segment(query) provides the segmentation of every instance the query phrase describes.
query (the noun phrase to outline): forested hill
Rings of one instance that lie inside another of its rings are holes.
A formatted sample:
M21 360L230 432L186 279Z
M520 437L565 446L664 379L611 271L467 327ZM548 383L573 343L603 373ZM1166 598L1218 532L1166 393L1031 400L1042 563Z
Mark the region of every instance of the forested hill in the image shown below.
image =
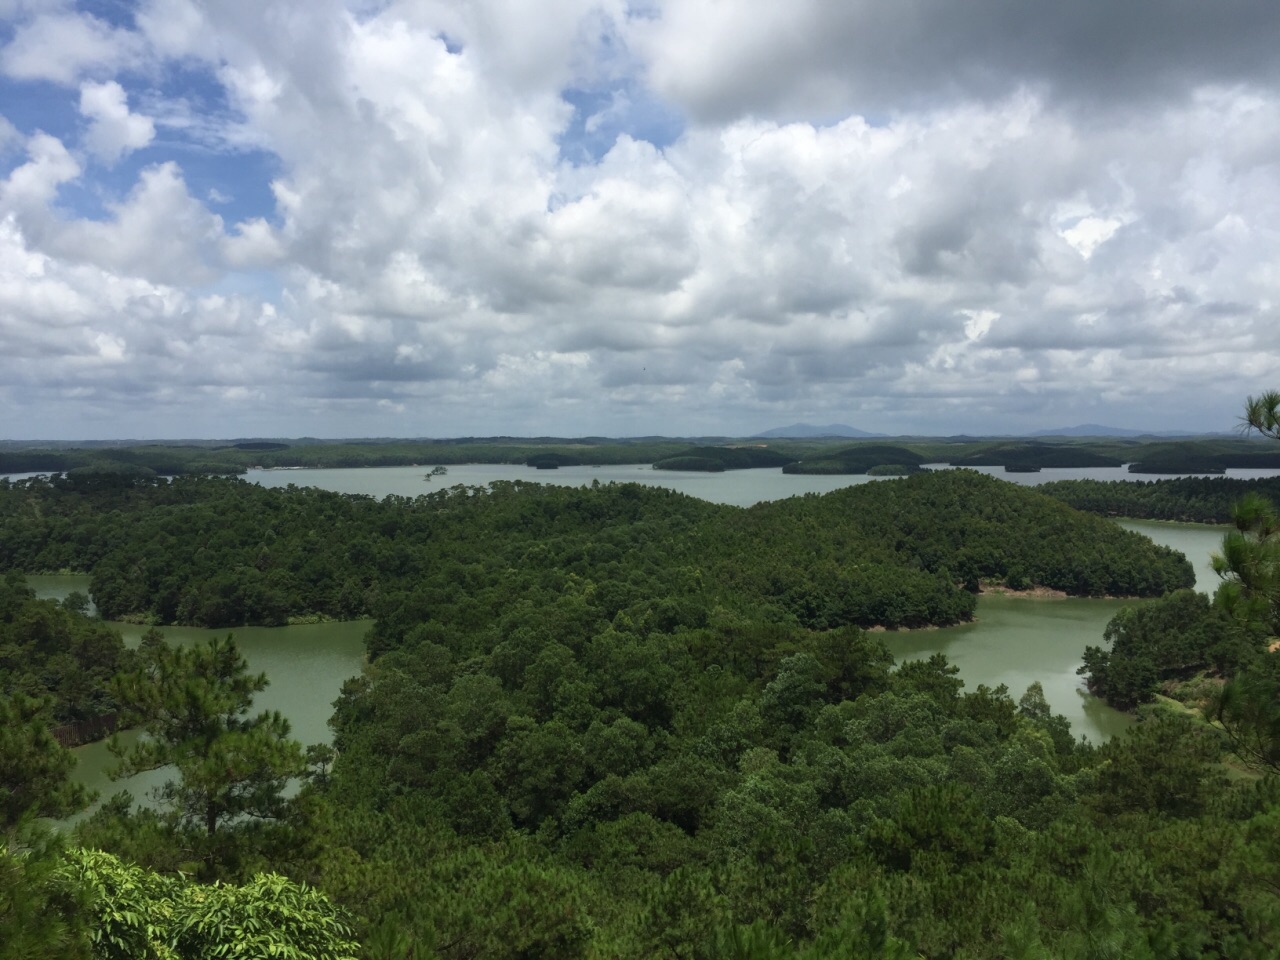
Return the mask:
M442 629L475 632L508 620L518 609L561 618L567 631L590 631L619 617L671 629L702 624L719 609L767 621L821 628L855 625L917 626L968 619L980 581L1055 588L1074 594L1156 595L1192 583L1191 567L1178 555L1023 488L964 471L946 471L758 506L749 510L707 503L666 490L629 484L573 489L515 482L377 500L310 489L269 489L230 478L59 477L0 484L0 563L23 572L74 570L91 571L93 597L103 616L214 627L284 623L296 617L380 617L374 648L394 646L409 627L429 621Z
M898 480L848 487L820 497L810 496L760 504L748 511L748 527L761 542L807 541L810 550L821 551L837 563L854 564L875 550L896 566L941 573L945 579L970 585L989 580L1016 588L1047 587L1075 595L1151 596L1195 583L1191 567L1180 554L1125 531L1108 521L1085 516L1032 490L972 471L929 472ZM856 531L857 548L846 549L852 531Z
M1250 492L1259 494L1274 502L1280 502L1280 478L1228 478L1220 477L1187 477L1153 481L1121 481L1067 480L1047 483L1038 487L1039 491L1078 509L1106 516L1202 523L1227 523L1231 521L1233 505Z
M1218 731L1181 712L1158 712L1100 749L1078 740L1035 683L1017 700L1004 686L967 691L943 655L897 665L880 638L843 624L960 618L972 607L971 585L990 579L1092 592L1161 592L1191 579L1185 559L1028 489L965 471L942 471L738 510L635 484L571 489L512 483L382 500L216 479L130 481L118 476L0 484L0 558L23 569L91 568L100 608L207 618L374 612L369 664L344 686L333 717L334 745L302 751L278 715L249 716L251 693L262 689L228 640L176 651L152 635L110 689L154 732L125 758L182 759L155 812L113 798L71 834L79 850L0 851L0 906L0 945L62 917L84 944L21 953L36 960L74 956L156 956L166 930L198 930L199 942L179 957L209 956L238 936L237 917L295 942L315 915L342 949L296 948L294 955L328 958L377 957L465 960L708 958L1002 960L1012 957L1270 960L1280 947L1280 787L1254 770L1228 781ZM15 576L0 593L10 665L47 651L39 676L13 675L13 687L46 687L67 647L111 653L77 603L36 602ZM58 793L30 800L31 769L64 777L72 759L50 742L37 700L0 698L0 828L29 809L71 808ZM95 873L69 872L102 850L117 857ZM306 758L307 779L291 799L282 790Z

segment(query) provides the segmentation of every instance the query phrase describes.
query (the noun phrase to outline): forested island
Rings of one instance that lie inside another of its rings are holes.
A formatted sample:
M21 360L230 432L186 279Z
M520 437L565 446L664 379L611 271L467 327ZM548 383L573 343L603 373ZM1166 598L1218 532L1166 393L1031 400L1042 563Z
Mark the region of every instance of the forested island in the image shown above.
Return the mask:
M1277 680L1269 555L1275 522L1263 500L1235 509L1236 539L1223 548L1228 589L1219 605L1184 590L1193 580L1186 558L1035 490L961 470L926 473L740 509L632 484L568 488L516 482L376 499L207 476L158 477L97 470L0 484L0 679L6 734L0 742L0 797L8 846L0 861L0 940L34 957L298 956L378 958L668 957L691 958L1272 958L1280 951L1280 726L1270 726ZM1039 690L966 689L944 657L896 664L874 629L954 623L973 616L975 591L991 586L1153 599L1116 618L1103 648L1085 658L1092 687L1121 706L1156 700L1167 680L1203 679L1202 712L1145 705L1132 733L1100 746L1076 739ZM249 673L232 640L176 649L161 634L167 623L222 627L372 615L365 670L346 684L334 708L332 746L297 744L279 715L253 713L252 698L270 679ZM123 771L173 764L155 810L117 797L59 840L31 832L33 816L66 814L85 800L65 781L71 760L52 730L108 714L148 735L138 746L117 745ZM81 597L37 601L19 573L86 571L98 613L159 626L130 651Z

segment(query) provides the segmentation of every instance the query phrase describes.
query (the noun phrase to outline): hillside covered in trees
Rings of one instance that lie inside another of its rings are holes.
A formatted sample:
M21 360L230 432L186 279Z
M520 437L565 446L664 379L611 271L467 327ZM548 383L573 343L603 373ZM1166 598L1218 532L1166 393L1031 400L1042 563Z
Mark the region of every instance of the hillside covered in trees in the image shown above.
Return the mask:
M0 484L0 562L22 571L90 571L92 597L104 617L213 627L285 623L292 617L379 617L381 634L404 619L397 607L467 629L496 621L515 604L583 608L568 615L592 630L618 617L694 626L719 607L753 619L821 628L851 625L892 627L955 623L971 617L974 593L983 582L1055 588L1076 595L1154 596L1193 582L1184 557L1028 490L973 473L947 471L742 509L712 504L658 488L618 484L576 489L505 482L488 489L456 487L413 498L373 498L294 488L268 489L229 478L134 479L118 477L65 477Z
M966 689L944 657L899 664L866 625L950 622L972 614L973 589L985 583L1050 586L1073 593L1157 596L1191 581L1186 559L1038 493L968 471L943 471L739 510L633 484L575 489L514 483L381 500L293 488L265 489L233 479L78 477L0 485L0 554L18 570L87 569L99 609L159 620L220 623L373 612L366 667L335 702L333 747L302 748L278 715L253 713L251 696L269 679L249 674L231 641L173 651L153 632L102 686L149 739L118 748L126 770L176 763L154 811L115 798L58 845L22 838L33 812L63 812L80 798L54 789L68 763L39 725L53 720L60 685L3 701L14 721L0 747L6 831L19 852L0 855L0 935L35 957L244 955L266 930L261 948L366 960L560 957L793 958L1270 958L1280 951L1280 793L1272 770L1229 736L1188 715L1149 708L1131 734L1100 747L1078 741L1039 690ZM6 641L15 651L99 649L73 640L112 632L76 602L37 601L15 580L8 582ZM8 756L24 757L50 791L33 793Z

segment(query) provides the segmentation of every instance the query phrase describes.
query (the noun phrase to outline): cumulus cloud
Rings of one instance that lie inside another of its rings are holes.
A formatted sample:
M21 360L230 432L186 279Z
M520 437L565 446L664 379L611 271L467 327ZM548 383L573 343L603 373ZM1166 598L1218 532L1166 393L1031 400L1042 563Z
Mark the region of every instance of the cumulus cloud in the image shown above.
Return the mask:
M0 71L10 77L23 80L44 80L69 86L85 75L97 75L138 64L144 56L145 46L140 37L130 31L119 28L87 13L59 11L42 13L18 27L9 43L0 52Z
M0 188L0 196L6 209L28 211L43 214L49 204L53 202L61 185L76 178L81 172L80 166L60 140L47 134L37 132L27 143L28 161L14 169Z
M73 261L87 263L124 275L166 283L198 287L214 278L219 266L218 250L223 240L223 221L191 196L176 164L167 163L143 169L137 184L124 201L107 205L111 216L103 220L79 220L52 226L45 244L51 252Z
M125 92L118 82L111 81L106 83L86 82L80 86L79 112L89 120L89 128L85 136L85 143L89 150L105 163L114 164L123 154L145 147L155 136L155 126L151 118L130 112Z
M0 182L0 355L45 358L40 366L0 362L0 382L51 410L126 410L144 434L155 402L205 418L213 432L421 434L518 433L740 433L798 419L855 422L869 429L944 432L1023 429L1073 420L1150 427L1228 428L1242 394L1269 386L1280 350L1274 332L1280 284L1280 98L1273 56L1277 16L1264 2L1133 4L1120 11L1097 0L1051 9L984 0L971 4L676 3L640 17L619 1L559 0L544 9L505 1L363 5L145 0L130 23L104 23L74 9L28 11L0 62L8 76L75 85L85 129L16 135L27 151ZM37 67L41 22L62 16L75 39L70 65ZM647 142L635 106L658 103L690 121L672 141ZM269 183L242 184L244 150L269 157ZM147 145L146 167L117 161ZM267 200L247 211L236 197L255 191ZM112 178L79 157L117 164Z
M1280 38L1280 13L1269 0L1224 0L1210 5L1193 0L1141 0L1119 6L1107 0L1085 0L1048 6L981 0L959 4L936 0L889 4L868 0L832 4L817 0L778 4L762 0L663 0L656 15L631 21L632 42L644 51L654 87L703 119L721 121L746 114L825 119L853 112L880 114L935 104L941 99L1000 98L1019 85L1045 90L1053 97L1106 108L1118 99L1174 100L1203 85L1275 84L1280 74L1274 51Z

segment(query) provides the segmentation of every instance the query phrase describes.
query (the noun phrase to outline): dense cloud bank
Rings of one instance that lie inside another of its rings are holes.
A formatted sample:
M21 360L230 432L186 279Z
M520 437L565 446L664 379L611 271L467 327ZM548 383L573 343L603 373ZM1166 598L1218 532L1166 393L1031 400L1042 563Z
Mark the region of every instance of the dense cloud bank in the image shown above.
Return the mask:
M1276 367L1280 200L1280 13L1271 2L1079 3L1052 10L1008 2L880 4L649 3L369 3L151 0L120 9L50 0L0 1L0 393L12 436L360 435L747 433L801 418L887 432L1012 431L1087 421L1148 428L1228 429L1242 393L1266 388Z

